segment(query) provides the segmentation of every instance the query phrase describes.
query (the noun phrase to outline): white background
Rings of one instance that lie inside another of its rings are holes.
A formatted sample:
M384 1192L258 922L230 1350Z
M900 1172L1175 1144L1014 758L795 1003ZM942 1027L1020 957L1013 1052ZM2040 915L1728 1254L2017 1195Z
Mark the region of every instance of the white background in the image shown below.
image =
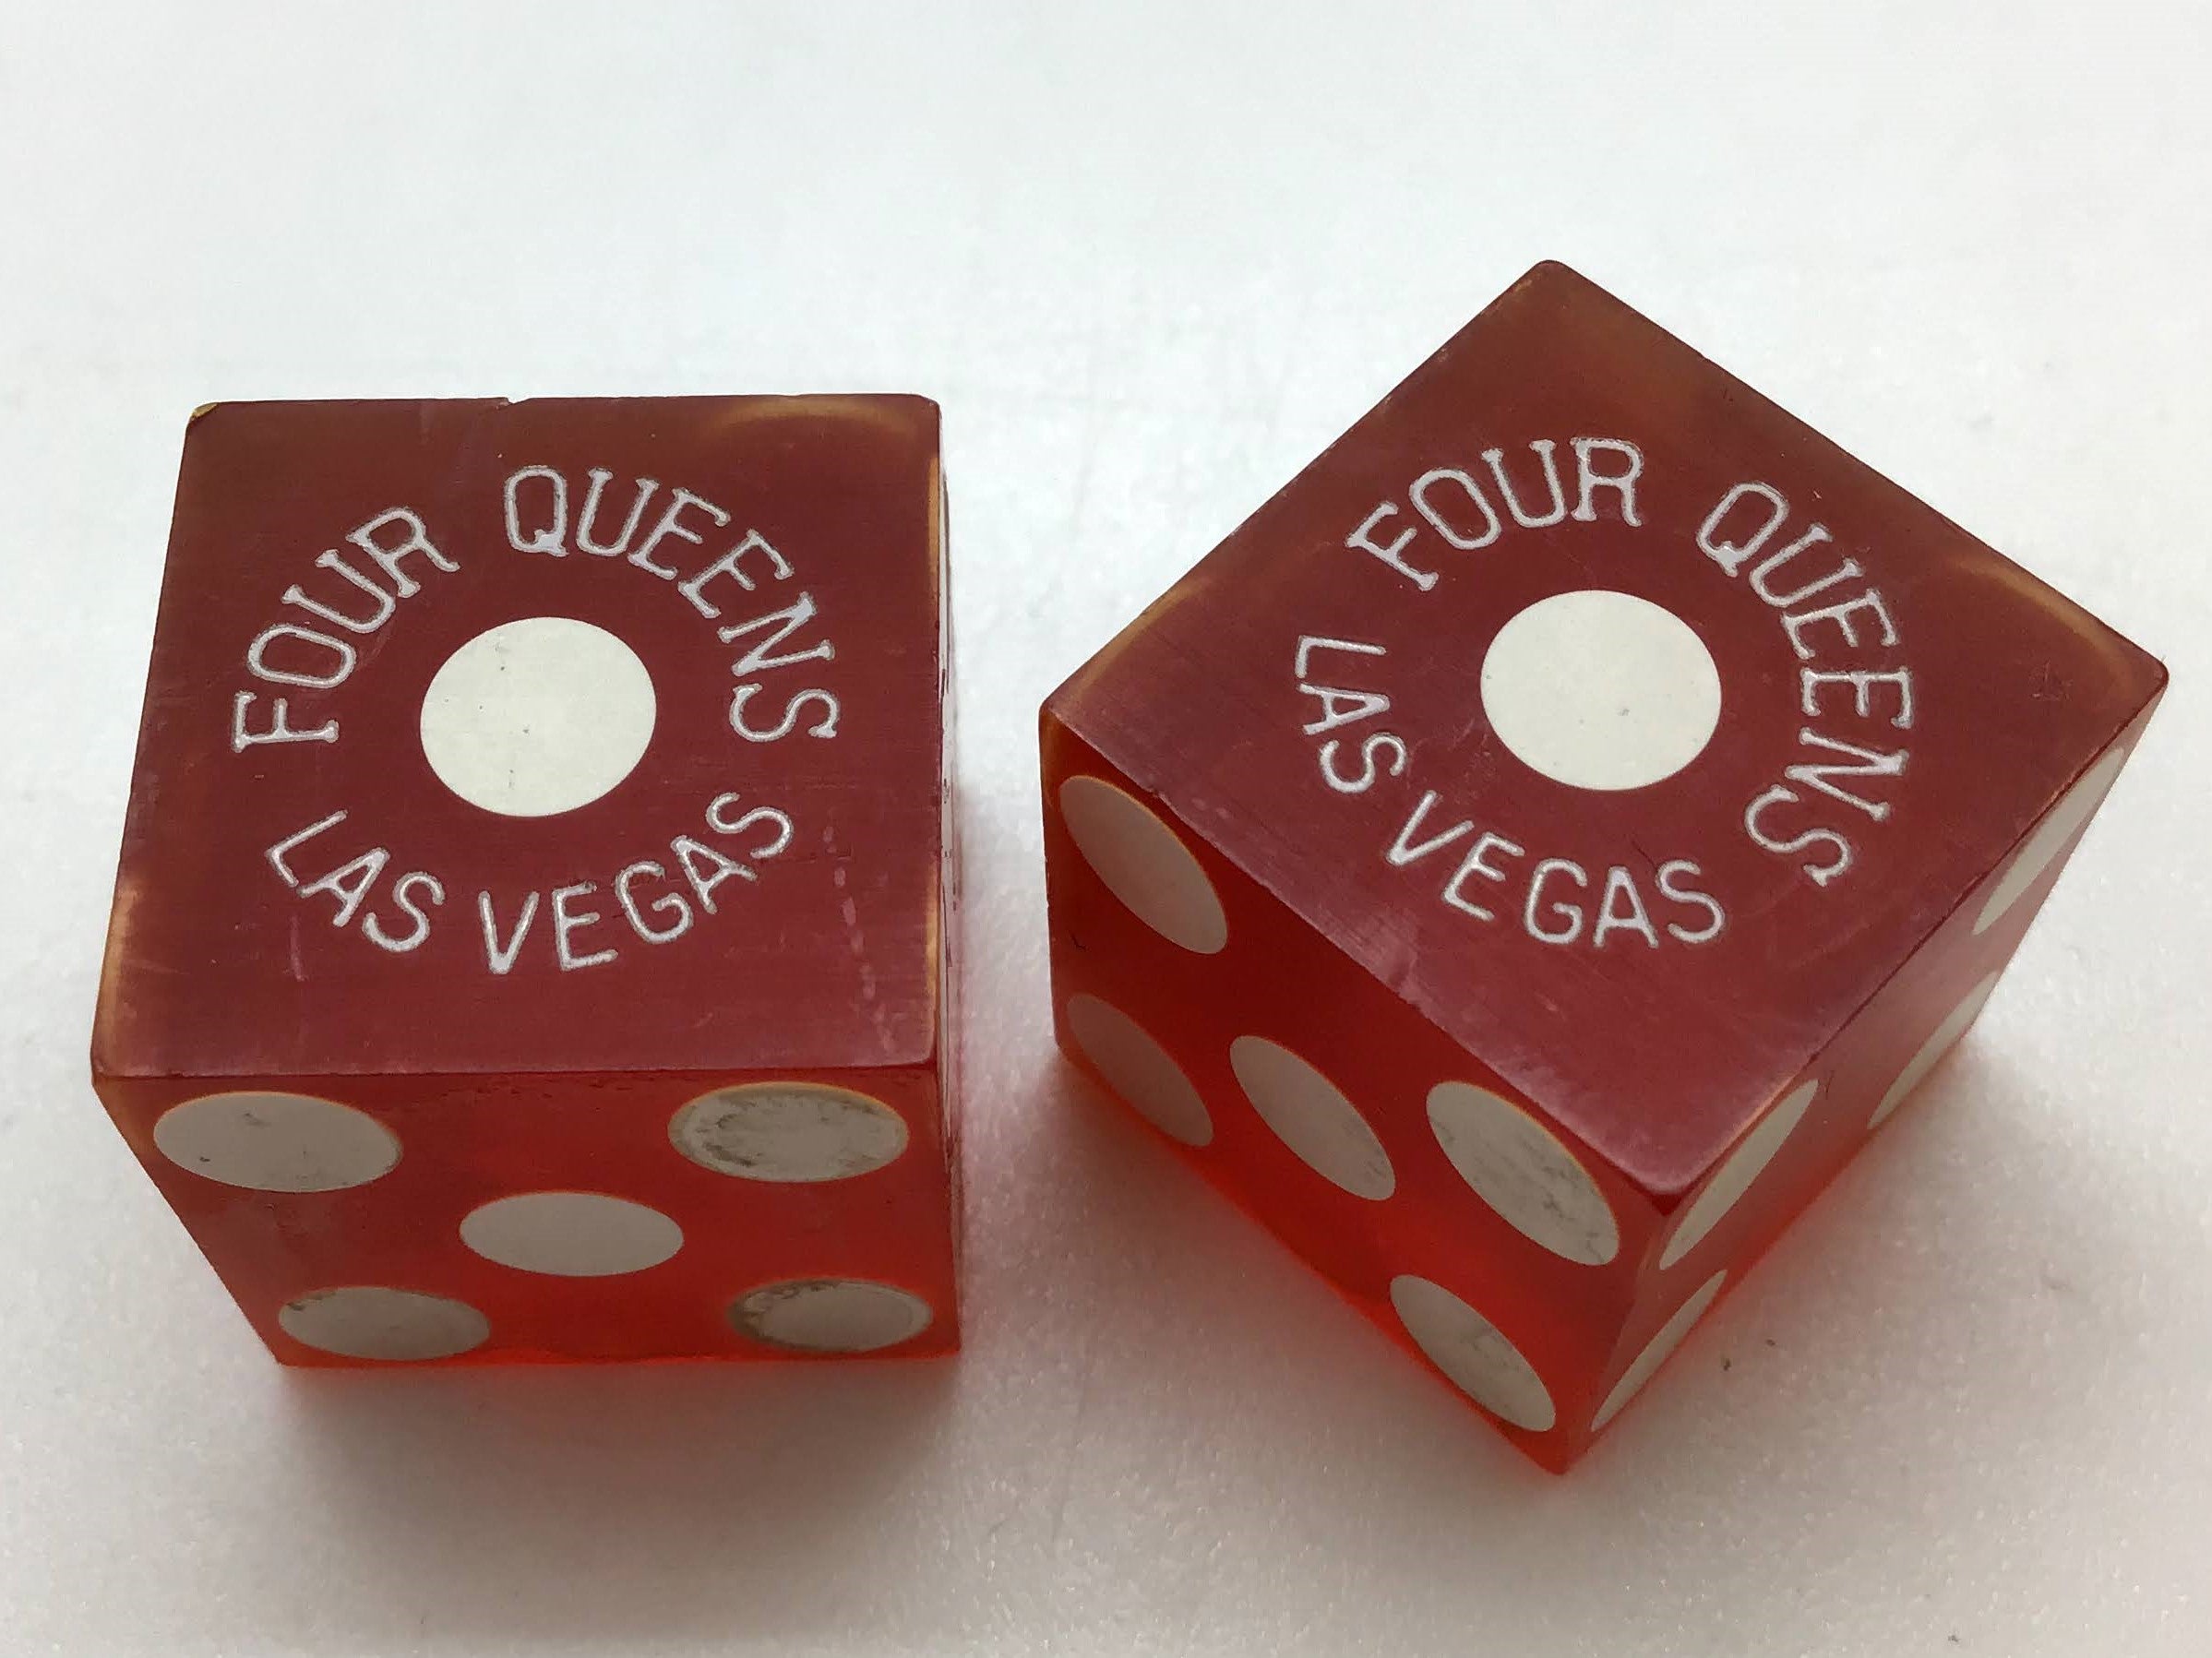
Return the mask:
M30 6L0 19L0 1652L72 1654L720 1652L2182 1655L2212 1652L2212 1021L2206 1019L2212 310L2212 25L2191 5L1085 6ZM1528 263L1573 262L2168 659L2176 688L1972 1044L1791 1234L1573 1476L1544 1477L1065 1070L1047 1039L1033 710L1058 680ZM184 415L222 397L920 389L944 403L956 556L970 890L971 1346L956 1365L289 1377L256 1343L90 1098L83 1056Z

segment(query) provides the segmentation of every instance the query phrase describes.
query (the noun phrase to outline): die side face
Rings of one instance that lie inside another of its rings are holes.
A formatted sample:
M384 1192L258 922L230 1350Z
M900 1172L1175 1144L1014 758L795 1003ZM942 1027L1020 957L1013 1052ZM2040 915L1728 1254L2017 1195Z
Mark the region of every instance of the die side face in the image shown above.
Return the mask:
M934 407L915 398L831 398L234 405L202 413L188 438L94 1039L94 1079L113 1116L275 1353L292 1363L942 1351L957 1342L943 958L952 885L945 763L940 502Z
M777 1358L810 1351L753 1308L795 1285L843 1286L845 1326L829 1320L838 1296L813 1289L815 1352L916 1355L951 1351L959 1342L952 1175L937 1075L927 1067L870 1073L823 1072L750 1079L719 1072L456 1079L362 1074L343 1079L131 1079L109 1087L110 1106L143 1163L257 1330L282 1361L305 1366L397 1361L612 1362L674 1357ZM372 1125L381 1153L371 1155L327 1119L340 1111ZM903 1309L913 1329L886 1342L882 1303Z
M285 1363L624 1361L672 1357L817 1357L947 1353L957 1347L957 1174L939 1074L927 1069L764 1077L667 1073L466 1079L360 1074L342 1079L110 1079L102 1091L124 1133L262 1338Z
M1395 1338L1417 1348L1545 1466L1570 1464L1970 1023L2136 735L2164 678L2150 659L1569 272L1541 268L1430 362L1052 698L1043 722L1055 969L1063 1044ZM1245 1042L1248 1032L1301 1052L1358 1126L1308 1087L1269 1103L1298 1073Z
M1462 1298L1511 1340L1555 1420L1535 1433L1499 1419L1532 1456L1556 1466L1579 1404L1574 1387L1602 1368L1637 1294L1632 1258L1648 1249L1660 1218L1625 1180L1536 1114L1489 1068L1139 790L1127 775L1048 715L1045 734L1045 824L1054 996L1059 1043L1073 1060L1160 1133L1202 1176L1273 1233L1392 1338L1419 1352L1393 1302L1398 1280L1417 1277ZM1190 860L1176 885L1214 924L1222 948L1208 953L1174 941L1175 912L1130 904L1126 867L1110 887L1083 851L1094 833L1080 801L1102 786L1147 810ZM1505 1399L1533 1422L1536 1394L1516 1366ZM1414 1316L1442 1304L1431 1294Z

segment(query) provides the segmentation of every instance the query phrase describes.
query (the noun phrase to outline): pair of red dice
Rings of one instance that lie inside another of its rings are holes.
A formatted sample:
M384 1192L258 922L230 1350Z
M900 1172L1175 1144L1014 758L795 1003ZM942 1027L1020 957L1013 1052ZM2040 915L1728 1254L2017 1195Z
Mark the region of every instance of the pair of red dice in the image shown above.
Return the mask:
M1062 1044L1203 1173L1551 1468L1566 1466L1972 1021L2164 687L2160 666L2098 622L1568 270L1544 266L1483 313L1048 699L1042 726L1054 996ZM217 405L189 428L94 1040L94 1079L110 1113L278 1357L303 1364L948 1352L957 1344L959 1135L945 524L935 406L910 397Z

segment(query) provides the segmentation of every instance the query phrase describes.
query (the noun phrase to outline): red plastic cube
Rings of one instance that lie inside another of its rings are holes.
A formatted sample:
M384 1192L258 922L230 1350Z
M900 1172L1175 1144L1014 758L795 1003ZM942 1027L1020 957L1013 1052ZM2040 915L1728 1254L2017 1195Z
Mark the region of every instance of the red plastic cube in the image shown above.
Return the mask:
M1568 269L1541 266L1485 311L1065 685L1042 717L1052 948L1060 1041L1203 1172L1393 1336L1420 1352L1547 1468L1572 1463L1717 1297L1894 1109L1978 1012L2162 690L2164 670L2088 614Z
M941 1352L956 1346L956 1144L945 972L951 909L942 515L936 407L913 397L233 403L199 411L188 431L92 1048L95 1086L118 1126L276 1356L296 1364Z

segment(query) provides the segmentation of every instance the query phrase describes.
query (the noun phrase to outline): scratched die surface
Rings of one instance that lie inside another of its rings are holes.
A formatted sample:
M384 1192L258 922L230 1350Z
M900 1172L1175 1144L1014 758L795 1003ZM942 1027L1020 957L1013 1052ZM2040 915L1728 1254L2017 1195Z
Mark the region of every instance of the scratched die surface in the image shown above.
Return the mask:
M1049 698L1042 721L1051 936L1061 1044L1393 1336L1424 1354L1548 1468L1572 1463L1773 1237L1951 1046L1978 1011L2163 689L2163 669L2090 615L1570 270L1540 266L1468 326Z
M113 1118L274 1353L292 1364L930 1352L955 1346L956 1133L944 976L953 902L946 754L943 521L935 405L892 396L226 404L189 423L94 1033L93 1080Z

